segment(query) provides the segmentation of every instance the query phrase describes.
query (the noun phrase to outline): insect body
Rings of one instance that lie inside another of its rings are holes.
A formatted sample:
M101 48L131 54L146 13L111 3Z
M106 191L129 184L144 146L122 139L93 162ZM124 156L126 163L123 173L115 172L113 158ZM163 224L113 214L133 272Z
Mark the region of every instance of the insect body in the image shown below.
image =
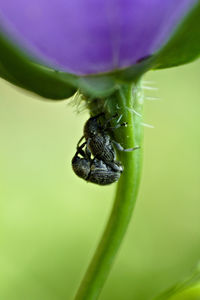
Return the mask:
M102 160L112 166L112 162L114 162L116 158L115 151L112 144L110 134L109 136L107 130L106 132L107 122L103 127L99 121L99 117L102 115L98 115L90 118L86 123L84 127L84 136L86 140L87 144L87 147L95 157Z
M122 164L116 160L116 154L114 146L121 151L132 151L140 147L137 147L129 149L125 149L118 143L111 138L110 134L110 130L118 128L122 126L126 126L126 123L118 124L114 127L111 127L110 122L112 119L118 117L115 115L110 119L106 121L104 114L102 113L98 115L90 118L89 118L84 127L84 134L78 143L77 147L77 151L75 155L72 160L72 166L75 173L80 177L87 181L95 183L100 185L104 185L112 183L118 180L123 170ZM102 116L104 122L103 124L99 121ZM86 142L81 143L84 138Z
M118 170L116 171L102 161L95 158L93 159L87 157L87 153L83 151L81 147L79 148L78 148L76 153L72 160L72 167L77 176L78 176L84 179L89 182L95 183L101 185L107 185L112 183L118 180L123 170L123 168L120 163L116 162L117 167L118 165Z
M116 163L116 154L113 144L119 150L129 152L139 148L137 147L129 149L125 149L118 143L111 138L110 133L111 130L127 125L127 123L118 124L114 127L111 127L110 122L113 119L117 117L117 115L112 116L110 119L106 120L104 114L102 113L98 115L90 118L89 118L84 127L84 135L81 139L78 144L78 146L84 137L86 141L86 151L91 153L94 157L105 162L108 165L115 170L118 170L118 167ZM100 121L101 116L104 120L104 125Z

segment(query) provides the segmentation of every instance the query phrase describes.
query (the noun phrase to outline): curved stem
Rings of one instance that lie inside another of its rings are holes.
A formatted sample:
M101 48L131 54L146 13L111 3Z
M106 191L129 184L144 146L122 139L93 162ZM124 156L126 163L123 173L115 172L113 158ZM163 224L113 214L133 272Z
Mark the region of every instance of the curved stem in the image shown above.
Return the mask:
M118 183L114 205L106 227L96 251L85 275L75 298L77 300L92 300L97 299L106 280L113 263L116 255L126 231L135 205L140 180L141 166L141 148L131 152L123 152L119 153L119 157L124 166L124 171ZM121 86L118 91L107 100L107 110L111 115L117 112L122 115L122 122L124 121L128 122L128 126L116 130L117 134L115 139L118 141L126 148L137 146L141 146L142 138L141 121L142 102L142 97L140 88L139 84Z

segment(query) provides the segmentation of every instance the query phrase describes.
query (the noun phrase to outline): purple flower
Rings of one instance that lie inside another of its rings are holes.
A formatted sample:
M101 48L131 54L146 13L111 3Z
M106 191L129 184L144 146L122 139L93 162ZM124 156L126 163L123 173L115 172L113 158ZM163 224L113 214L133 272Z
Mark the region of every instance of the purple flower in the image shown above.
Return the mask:
M0 26L4 32L20 45L24 49L39 61L54 68L79 75L94 74L111 71L131 66L143 58L152 54L159 50L162 45L166 43L183 17L199 0L81 0L36 0L32 1L22 0L0 0Z

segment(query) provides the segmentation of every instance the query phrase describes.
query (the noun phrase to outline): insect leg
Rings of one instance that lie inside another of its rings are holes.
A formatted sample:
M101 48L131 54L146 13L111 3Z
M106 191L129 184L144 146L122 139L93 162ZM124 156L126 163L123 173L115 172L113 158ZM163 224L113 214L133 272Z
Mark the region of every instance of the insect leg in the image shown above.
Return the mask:
M118 116L117 112L116 114L112 116L112 117L107 120L106 121L104 124L102 129L104 130L112 128L109 126L111 121L117 117L118 117Z
M77 150L76 155L79 155L77 154L83 155L81 156L85 158L86 156L86 154L83 149L84 147L87 143L88 142L84 142L84 143L81 144L83 145L77 146Z
M82 136L78 142L77 145L77 149L78 149L81 142L84 138L84 136ZM80 148L82 146L81 144Z
M112 129L110 130L115 129L125 126L123 127L127 127L127 125L129 123L126 122L124 122L120 124L115 125L117 126L112 127L108 127L108 129Z
M90 161L92 163L94 159L91 160L91 154L92 154L89 147L89 144L91 140L91 138L88 138L86 144L86 146L85 153L87 157Z
M128 152L130 152L140 148L140 146L136 146L132 148L125 149L121 144L113 140L112 141L112 142L116 147L119 151Z
M104 130L108 129L109 130L115 129L119 128L123 126L126 127L128 123L127 122L119 123L122 117L122 115L121 113L120 117L117 113L108 120L107 121L105 124L105 126L106 126ZM108 125L112 119L116 118L117 117L118 117L119 116L119 117L116 122L117 124L114 126L108 126Z

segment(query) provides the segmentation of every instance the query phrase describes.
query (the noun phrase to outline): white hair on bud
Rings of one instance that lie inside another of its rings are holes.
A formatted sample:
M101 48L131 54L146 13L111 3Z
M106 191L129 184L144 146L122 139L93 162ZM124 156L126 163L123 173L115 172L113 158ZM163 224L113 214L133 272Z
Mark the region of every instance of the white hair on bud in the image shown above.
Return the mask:
M153 125L141 122L141 125L148 128L155 128Z

